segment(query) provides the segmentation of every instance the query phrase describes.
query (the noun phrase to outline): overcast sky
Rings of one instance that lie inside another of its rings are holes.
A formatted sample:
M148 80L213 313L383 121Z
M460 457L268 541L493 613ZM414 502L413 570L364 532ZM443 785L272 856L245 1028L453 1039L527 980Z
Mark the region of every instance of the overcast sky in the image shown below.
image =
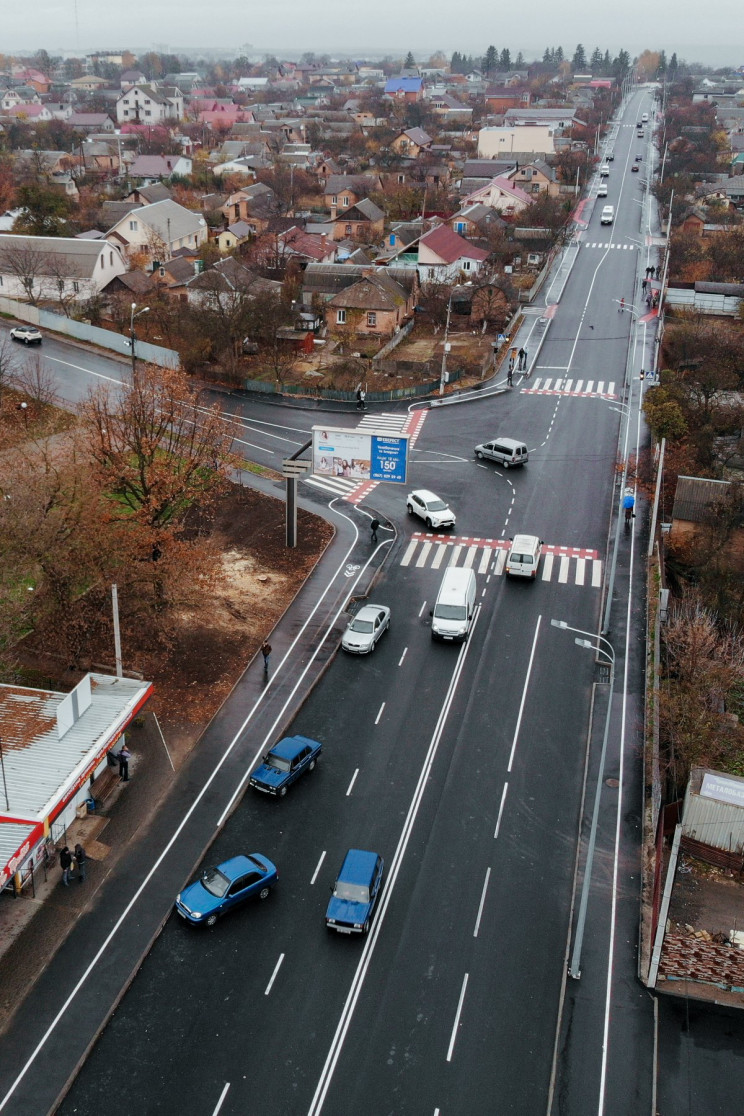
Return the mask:
M742 0L720 0L703 10L698 0L675 0L674 4L657 4L644 0L622 0L615 4L557 4L550 0L533 0L529 5L499 6L497 15L492 0L474 0L459 12L466 18L452 18L456 8L444 0L402 4L397 0L378 0L371 4L309 4L294 0L248 5L220 0L207 4L194 0L130 0L123 4L105 4L98 0L39 0L24 4L4 0L0 51L29 53L43 47L51 54L127 48L134 50L159 49L197 54L201 47L225 49L235 56L247 42L260 54L305 51L327 52L344 51L360 57L375 51L395 55L410 50L422 61L435 49L483 54L490 43L534 59L547 45L560 46L570 55L580 41L589 55L596 45L614 54L623 47L635 55L645 48L676 51L681 59L719 66L744 64Z

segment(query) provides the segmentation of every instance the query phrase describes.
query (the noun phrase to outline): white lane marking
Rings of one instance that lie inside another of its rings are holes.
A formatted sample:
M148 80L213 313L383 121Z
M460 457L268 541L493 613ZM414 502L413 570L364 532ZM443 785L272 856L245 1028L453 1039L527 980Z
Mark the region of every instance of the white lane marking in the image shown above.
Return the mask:
M490 548L484 548L478 568L477 572L480 574L486 574L491 557L491 552Z
M401 666L406 656L407 652L407 646L403 651L401 657L399 661L398 666L399 667Z
M601 568L602 564L600 560L595 559L593 560L592 579L592 587L601 587Z
M350 796L353 787L357 777L359 773L358 767L354 772L347 790L345 795L346 797Z
M454 546L450 560L448 564L450 566L456 566L458 562L460 554L463 548L463 544Z
M504 549L499 549L495 560L493 572L495 576L500 576L503 572L503 571L507 556L507 551Z
M317 865L314 873L309 884L313 886L316 881L318 874L323 863L326 855L326 849L321 854Z
M113 377L105 375L75 364L65 361L61 359L44 354L45 361L52 361L85 373L100 379L104 380L122 387L126 385L126 381L119 380Z
M379 722L386 704L384 701L381 705L378 713L374 723L376 726Z
M489 866L486 871L481 897L474 929L473 937L477 939L484 906L488 886L491 872L491 868Z
M447 551L447 546L440 543L435 553L431 568L438 569Z
M576 386L576 392L578 393L582 391L584 381L582 380L578 380Z
M508 789L508 782L505 782L503 789L494 835L494 839L498 838L502 816Z
M475 559L478 550L478 546L470 546L466 555L463 567L467 569L471 568Z
M484 597L485 597L486 593L486 588L485 586L482 590L481 596Z
M421 551L416 562L416 568L422 568L425 564L432 546L432 542L424 542L421 548Z
M614 395L615 393L615 382L610 382L608 389L608 394L610 395Z
M466 972L464 976L459 999L454 1023L451 1036L446 1058L447 1063L451 1061L458 1032L463 1004L468 982L468 975Z
M362 948L362 953L318 1082L306 1116L319 1116L326 1098L363 986L394 890L432 769L470 648L475 644L473 638L481 613L481 606L476 606L470 638L460 646L455 666L420 773L393 858L377 917Z
M586 389L587 393L591 393L593 391L594 385L594 381L589 381L588 380Z
M567 583L570 566L570 558L564 555L560 557L560 565L558 578L558 582L563 584Z
M543 386L543 390L548 391L550 388L552 381L552 377L545 380Z
M265 990L265 996L269 995L285 956L283 952L279 957L269 982Z
M228 1091L230 1087L230 1083L226 1082L222 1092L218 1100L217 1105L213 1111L212 1116L218 1116Z
M418 544L416 540L411 540L405 552L400 564L403 566L407 566L416 550Z
M516 726L507 770L511 772L526 699L526 695L530 680L541 622L541 615L539 615L537 621L524 684L522 694Z
M554 557L552 553L544 554L543 561L542 580L547 581L551 580Z
M586 559L582 558L576 558L576 569L575 584L583 586L584 585L585 577Z
M604 392L604 382L598 382L597 389L597 393L599 394L603 394Z
M425 601L424 600L420 609L418 616L420 618L422 615L426 607L427 602Z

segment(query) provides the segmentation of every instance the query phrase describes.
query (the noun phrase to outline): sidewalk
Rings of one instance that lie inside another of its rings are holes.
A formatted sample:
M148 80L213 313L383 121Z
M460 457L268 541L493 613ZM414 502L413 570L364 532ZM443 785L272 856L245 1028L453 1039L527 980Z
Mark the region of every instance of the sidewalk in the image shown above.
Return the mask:
M393 543L370 548L367 516L353 506L343 507L347 520L333 519L338 531L310 578L271 634L273 670L267 684L260 655L252 662L179 771L174 773L154 718L148 715L133 733L130 781L114 790L101 815L82 819L80 837L68 830L67 844L81 839L90 857L86 881L63 887L58 863L51 863L33 898L1 896L4 927L0 972L3 1057L0 1066L0 1112L41 1114L53 1111L170 914L174 897L208 848L226 817L240 803L248 772L265 739L280 736L333 659L346 618L340 609L351 592L357 598L367 592ZM352 523L360 529L356 541Z

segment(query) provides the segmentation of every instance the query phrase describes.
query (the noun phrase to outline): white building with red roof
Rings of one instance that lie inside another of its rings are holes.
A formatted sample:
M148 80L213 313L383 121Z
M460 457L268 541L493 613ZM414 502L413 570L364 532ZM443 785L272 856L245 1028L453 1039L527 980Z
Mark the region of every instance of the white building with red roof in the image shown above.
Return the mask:
M475 204L481 204L493 209L505 215L516 214L531 204L535 199L524 190L505 177L495 177L490 182L474 191L465 198L462 203L462 208Z
M420 238L418 248L418 271L421 284L432 282L451 282L460 279L462 275L473 276L480 271L489 255L487 250L478 247L459 235L446 225L440 225Z

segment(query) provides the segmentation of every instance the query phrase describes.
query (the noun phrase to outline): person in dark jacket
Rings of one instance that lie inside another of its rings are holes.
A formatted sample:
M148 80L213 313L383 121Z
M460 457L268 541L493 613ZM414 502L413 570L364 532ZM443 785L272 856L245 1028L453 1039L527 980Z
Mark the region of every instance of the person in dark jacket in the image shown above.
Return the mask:
M119 776L122 781L128 781L129 776L128 771L128 765L131 754L125 744L123 745L118 753L119 765Z
M87 856L83 846L79 842L75 847L74 854L78 875L78 879L81 883L85 880Z
M69 886L69 877L72 864L72 857L68 846L64 846L60 853L60 864L62 871L62 882L65 886Z

